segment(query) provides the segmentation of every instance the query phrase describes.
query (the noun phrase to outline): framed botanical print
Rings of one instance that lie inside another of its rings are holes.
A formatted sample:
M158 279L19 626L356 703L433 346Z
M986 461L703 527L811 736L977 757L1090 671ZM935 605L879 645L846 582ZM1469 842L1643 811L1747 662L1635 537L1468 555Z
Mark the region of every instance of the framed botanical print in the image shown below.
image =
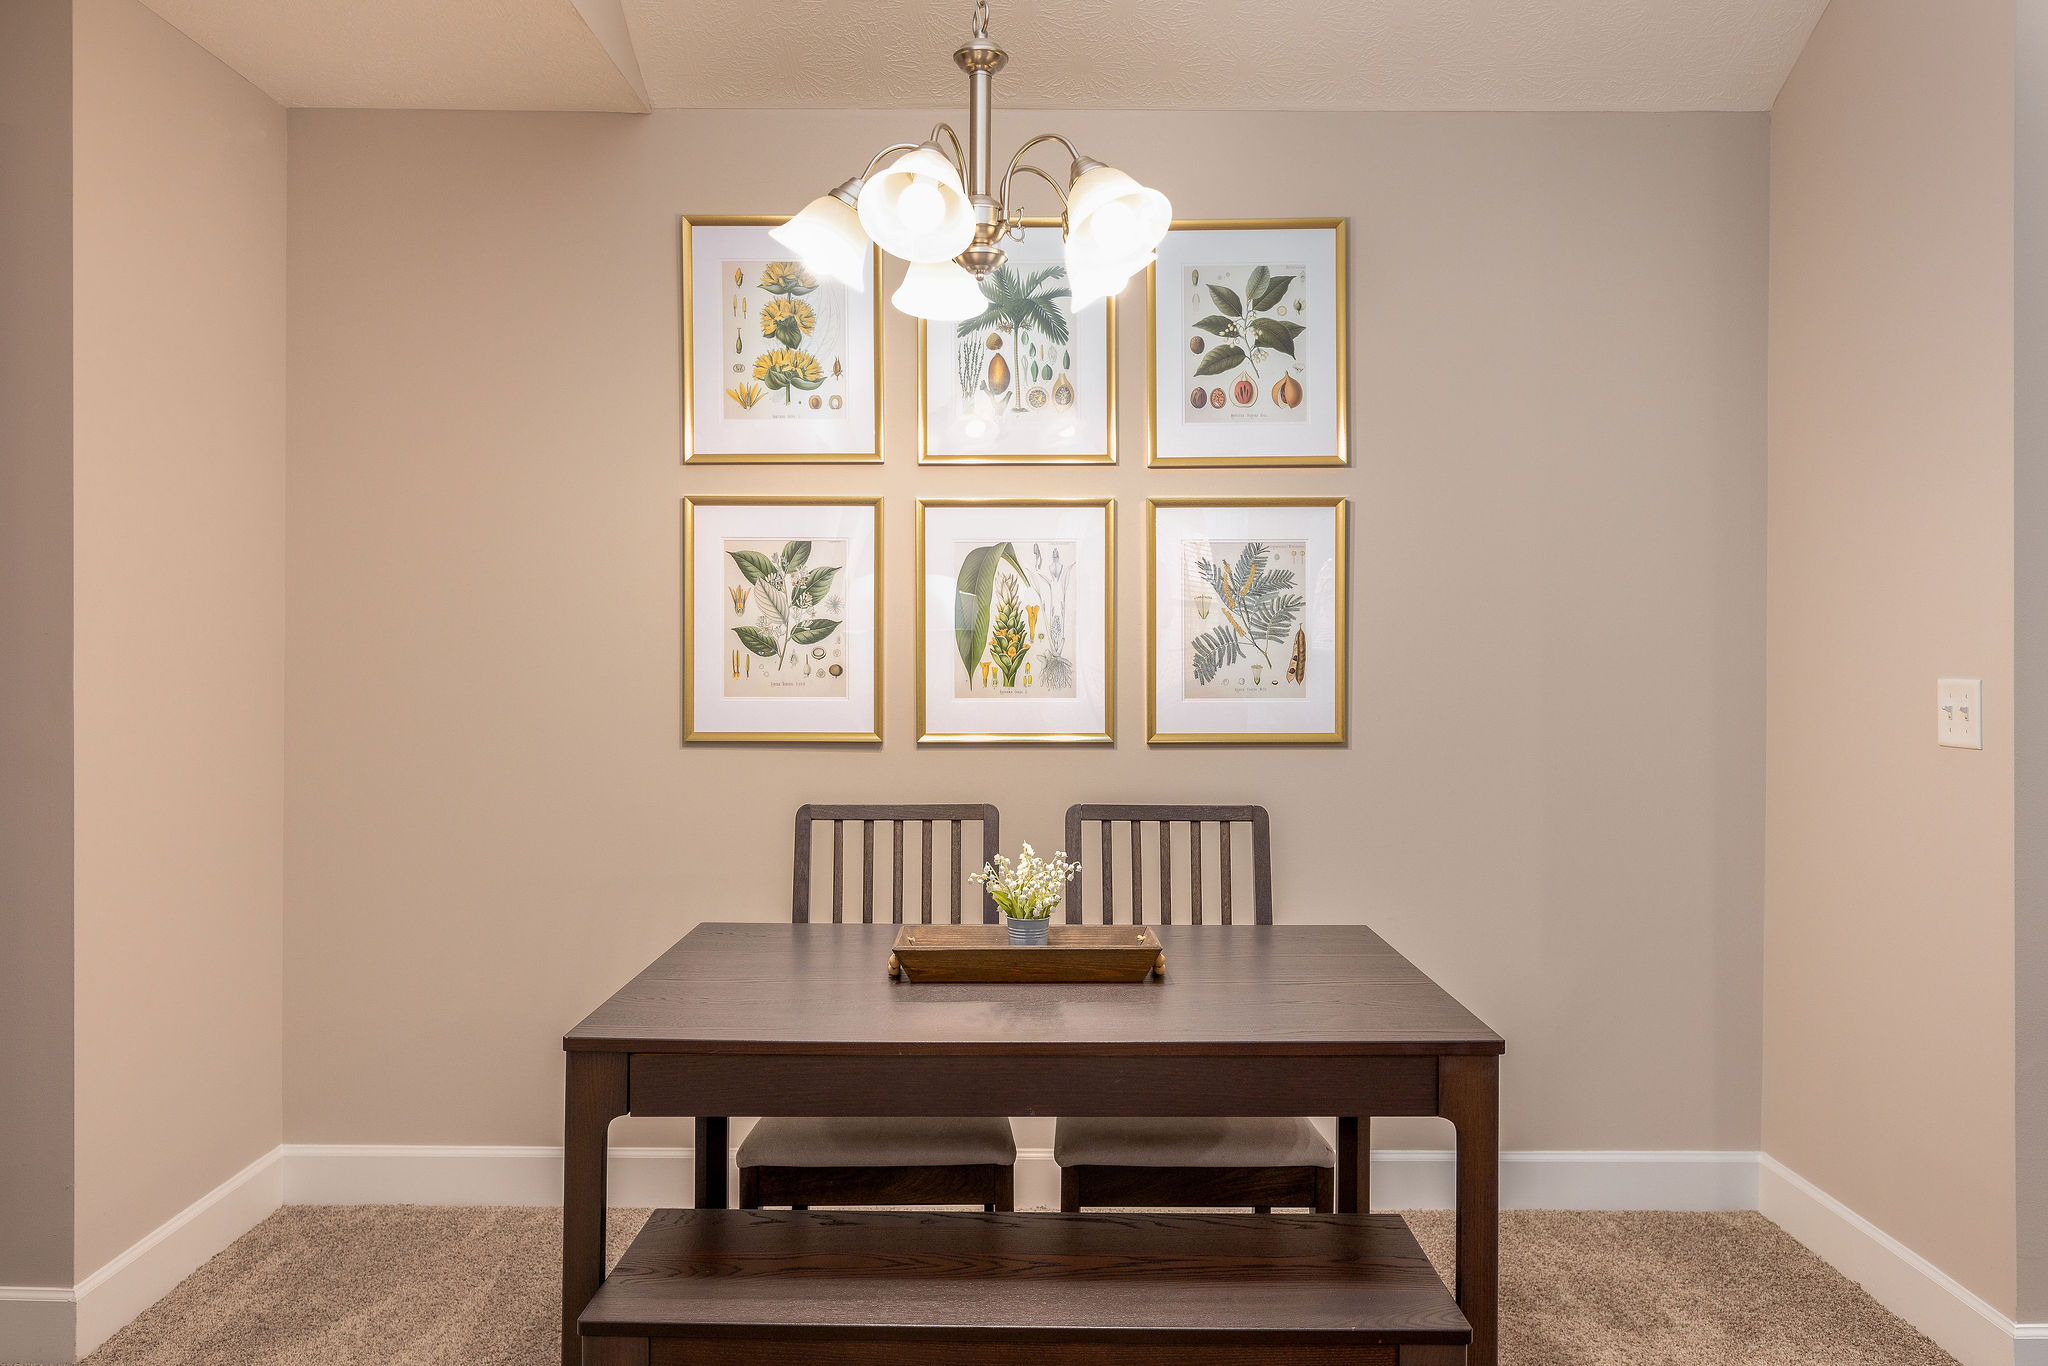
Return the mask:
M683 333L683 459L689 463L864 462L881 460L881 327L875 292L880 250L870 254L860 287L812 273L768 235L782 217L685 217L681 220Z
M923 462L992 463L1114 463L1116 406L1115 299L1074 309L1065 265L1063 236L1056 220L1028 220L1021 240L1005 241L1008 261L979 283L988 306L981 315L958 322L919 322L919 460Z
M684 499L684 740L693 741L880 741L881 507L879 498L780 497L691 497Z
M1167 234L1148 273L1150 462L1154 466L1310 466L1347 463L1348 339L1345 222L1341 219L1178 221Z
M1236 499L1161 499L1148 502L1148 739L1154 743L1343 743L1346 723L1346 499L1276 497Z
M1107 498L1055 500L920 500L917 506L918 721L920 742L1113 742L1114 628L1114 503Z

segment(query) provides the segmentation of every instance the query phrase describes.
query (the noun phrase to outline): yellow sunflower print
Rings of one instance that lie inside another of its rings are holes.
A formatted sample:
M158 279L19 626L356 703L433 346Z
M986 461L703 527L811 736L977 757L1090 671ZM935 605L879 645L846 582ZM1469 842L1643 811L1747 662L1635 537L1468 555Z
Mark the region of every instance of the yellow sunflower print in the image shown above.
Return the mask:
M823 382L823 371L817 359L804 351L782 347L762 353L755 362L753 376L772 390L783 391L786 405L792 400L792 390L814 390Z
M766 264L758 282L759 288L768 293L778 295L808 294L818 287L818 279L798 261L771 261Z
M786 347L796 347L815 330L817 316L811 306L798 298L782 297L763 305L757 315L762 335L774 337Z

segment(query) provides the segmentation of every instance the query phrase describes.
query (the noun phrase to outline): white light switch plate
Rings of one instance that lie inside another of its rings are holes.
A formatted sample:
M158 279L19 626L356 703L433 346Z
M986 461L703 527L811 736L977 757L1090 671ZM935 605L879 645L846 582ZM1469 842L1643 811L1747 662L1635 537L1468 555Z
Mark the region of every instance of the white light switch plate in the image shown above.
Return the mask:
M1941 746L1983 750L1982 712L1982 684L1980 679L1938 679L1938 741Z

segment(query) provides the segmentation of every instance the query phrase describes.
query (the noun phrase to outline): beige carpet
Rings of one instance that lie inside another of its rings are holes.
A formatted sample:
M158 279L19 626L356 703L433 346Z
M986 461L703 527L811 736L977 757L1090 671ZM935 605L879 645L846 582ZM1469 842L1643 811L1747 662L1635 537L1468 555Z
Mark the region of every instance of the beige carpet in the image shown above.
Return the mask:
M552 1366L557 1360L558 1214L531 1208L291 1207L272 1215L91 1356L88 1366ZM1956 1366L1950 1358L1758 1214L1508 1212L1502 1225L1502 1342L1506 1366L1807 1366ZM1433 1212L1408 1216L1440 1271L1450 1260L1450 1216ZM646 1212L614 1211L612 1254L621 1252Z

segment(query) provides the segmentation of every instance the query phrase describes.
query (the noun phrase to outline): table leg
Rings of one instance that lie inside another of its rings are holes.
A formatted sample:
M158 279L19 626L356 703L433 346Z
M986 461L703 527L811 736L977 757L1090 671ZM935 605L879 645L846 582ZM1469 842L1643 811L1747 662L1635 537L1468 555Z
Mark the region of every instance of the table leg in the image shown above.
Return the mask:
M694 1207L700 1209L729 1208L728 1182L729 1119L725 1117L700 1117L695 1118L694 1135Z
M628 1111L628 1054L574 1051L566 1054L561 1366L580 1366L582 1355L577 1328L578 1318L604 1280L608 1130L611 1120Z
M1457 1133L1456 1298L1473 1331L1469 1366L1496 1366L1498 1355L1498 1204L1499 1198L1498 1057L1449 1055L1439 1059L1438 1114L1454 1123Z
M1338 1122L1337 1156L1338 1168L1338 1213L1370 1213L1370 1185L1369 1166L1371 1117L1339 1117Z

